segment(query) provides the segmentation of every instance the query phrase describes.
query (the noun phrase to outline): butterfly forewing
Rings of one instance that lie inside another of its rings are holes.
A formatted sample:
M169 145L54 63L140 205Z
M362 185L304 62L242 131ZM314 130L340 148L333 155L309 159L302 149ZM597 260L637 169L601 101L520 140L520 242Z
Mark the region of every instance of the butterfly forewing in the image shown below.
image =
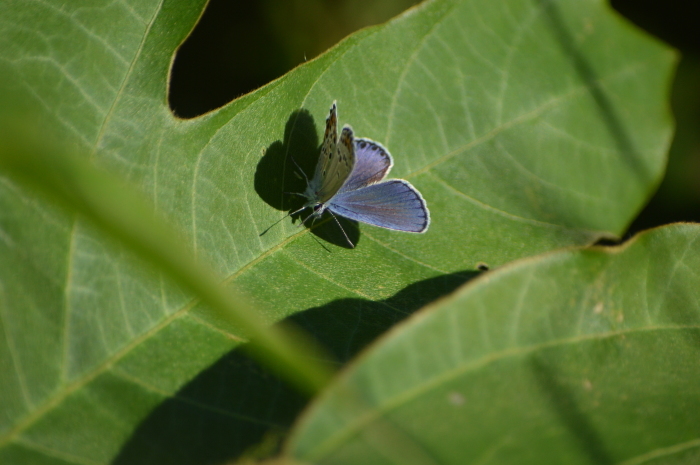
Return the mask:
M336 146L336 150L328 155L328 160L323 169L321 179L317 191L317 198L319 202L324 203L333 197L340 189L352 172L355 161L353 134L352 130L349 126L345 126L342 131L340 137Z
M336 102L334 101L330 109L330 113L326 120L326 126L320 156L316 168L313 180L315 181L322 182L325 172L327 172L337 148L337 111Z

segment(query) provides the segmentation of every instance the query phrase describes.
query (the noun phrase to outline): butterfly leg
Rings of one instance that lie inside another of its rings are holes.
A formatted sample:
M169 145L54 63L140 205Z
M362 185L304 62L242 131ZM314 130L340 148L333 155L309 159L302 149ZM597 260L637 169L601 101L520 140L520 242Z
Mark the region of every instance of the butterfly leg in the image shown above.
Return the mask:
M308 221L309 221L309 218L314 218L316 217L316 213L315 212L311 212L311 214L305 218L303 219L305 220L298 224L300 228ZM296 213L302 210L307 207L304 207L300 210L298 210L295 212L293 213ZM311 224L313 225L314 223L312 220Z

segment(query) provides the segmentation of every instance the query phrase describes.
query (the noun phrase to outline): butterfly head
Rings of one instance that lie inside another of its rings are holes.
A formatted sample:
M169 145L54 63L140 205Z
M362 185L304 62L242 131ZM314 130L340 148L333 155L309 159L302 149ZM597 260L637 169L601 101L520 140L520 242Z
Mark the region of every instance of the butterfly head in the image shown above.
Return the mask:
M327 207L327 205L322 203L318 203L312 207L313 209L313 215L317 216L318 217L322 216Z
M327 207L327 206L319 197L319 193L317 188L312 180L307 187L304 193L300 195L306 198L306 202L299 211L308 208L312 208L312 216L319 217L323 214Z

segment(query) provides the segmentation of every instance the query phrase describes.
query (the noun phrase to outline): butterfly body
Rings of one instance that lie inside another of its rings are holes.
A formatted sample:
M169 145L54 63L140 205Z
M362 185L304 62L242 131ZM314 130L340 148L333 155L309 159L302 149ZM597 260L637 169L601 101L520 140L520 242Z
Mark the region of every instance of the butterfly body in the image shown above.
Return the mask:
M334 101L326 122L326 127L320 157L313 176L308 182L306 190L301 195L308 200L301 209L312 208L313 212L309 217L319 218L326 211L354 220L389 229L418 233L426 232L430 222L430 216L425 202L420 193L407 181L398 179L384 180L393 165L393 159L387 150L378 143L366 138L355 138L351 127L346 125L342 129L339 139L337 135L337 107Z

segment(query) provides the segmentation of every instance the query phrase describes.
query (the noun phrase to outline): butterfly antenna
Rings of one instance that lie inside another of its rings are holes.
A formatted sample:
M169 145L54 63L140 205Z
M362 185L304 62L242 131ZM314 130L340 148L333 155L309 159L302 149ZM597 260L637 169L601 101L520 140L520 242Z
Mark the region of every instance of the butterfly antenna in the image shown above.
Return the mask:
M292 213L289 213L274 223L266 229L261 233L260 232L259 237L263 236L265 234L276 225L280 223L281 221L290 216L291 216Z
M296 167L303 176L307 183L308 185L309 181L309 180L307 176L304 171L296 161L292 155L290 155L291 160L292 160Z
M295 211L289 213L274 223L266 229L261 233L260 232L259 237L264 235L265 234L273 227L278 224L283 220L289 217L298 213L308 207L305 206Z
M336 223L337 223L351 248L352 248L356 247L354 245L349 238L344 230L344 229L337 218L330 209L328 211L334 219Z

